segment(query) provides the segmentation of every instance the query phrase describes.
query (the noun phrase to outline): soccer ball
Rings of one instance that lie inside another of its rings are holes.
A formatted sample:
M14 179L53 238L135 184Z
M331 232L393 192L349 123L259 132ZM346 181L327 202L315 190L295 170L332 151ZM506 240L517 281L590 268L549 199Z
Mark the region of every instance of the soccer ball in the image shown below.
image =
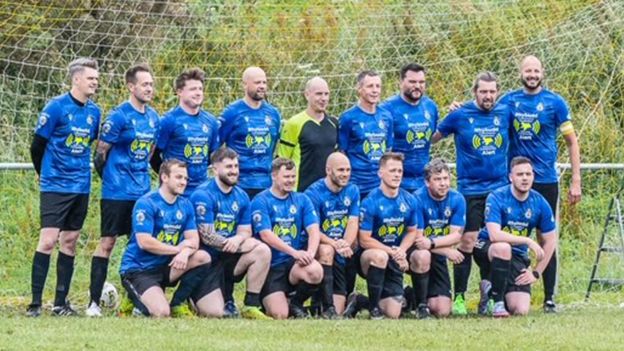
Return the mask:
M100 306L113 309L117 307L120 301L118 292L114 285L106 281L102 290L102 294L100 300Z

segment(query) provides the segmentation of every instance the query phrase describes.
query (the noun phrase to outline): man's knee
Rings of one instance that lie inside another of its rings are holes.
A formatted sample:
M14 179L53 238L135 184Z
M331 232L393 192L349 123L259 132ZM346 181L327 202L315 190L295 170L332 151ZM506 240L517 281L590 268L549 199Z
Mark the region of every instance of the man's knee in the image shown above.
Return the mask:
M330 265L333 263L334 255L334 248L331 246L327 244L320 244L318 250L318 260L321 264L326 265Z
M148 308L150 315L151 316L157 318L162 318L169 317L170 315L170 309L168 304L161 304L163 305L158 304L160 305L151 306Z
M366 262L370 265L380 268L384 268L388 265L389 255L385 252L378 249L367 249L362 255L362 261Z
M310 284L320 284L323 278L323 271L322 267L318 261L313 261L312 263L305 267L304 266L304 270L306 274L305 281Z
M491 243L489 250L489 254L490 258L496 258L508 260L511 259L511 247L509 243L501 242Z
M430 267L431 258L431 254L429 250L414 250L409 257L410 267L412 271L421 273L429 271Z

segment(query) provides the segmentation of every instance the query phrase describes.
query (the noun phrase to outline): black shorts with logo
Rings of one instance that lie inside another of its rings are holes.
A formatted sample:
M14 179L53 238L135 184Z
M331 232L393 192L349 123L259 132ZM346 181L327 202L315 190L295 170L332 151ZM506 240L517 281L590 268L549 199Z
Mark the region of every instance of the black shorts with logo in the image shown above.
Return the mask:
M465 232L470 232L477 231L483 227L484 227L485 216L484 213L486 203L487 195L489 194L484 194L482 195L468 195L463 197L465 197L467 209L466 214L466 221Z
M451 282L447 262L447 258L444 256L431 253L431 263L429 275L429 281L427 298L431 298L441 296L452 297L451 290Z
M116 200L103 199L100 201L101 213L101 217L100 228L102 237L113 237L121 235L129 235L132 230L132 213L136 201Z
M142 271L129 272L121 275L122 284L132 298L139 298L150 288L156 286L161 287L163 290L167 287L175 286L177 282L170 281L171 266L165 265Z
M76 231L81 229L87 214L89 199L89 194L64 193L46 192L40 192L40 216L41 228L57 228L63 231Z
M289 274L295 263L294 259L270 268L269 272L260 294L261 298L263 299L269 295L278 292L284 292L287 296L294 290L294 286L290 283L289 278Z
M507 282L507 293L512 292L524 292L530 294L531 292L531 284L523 285L516 285L515 280L522 272L522 271L530 266L530 259L526 256L512 252L511 266L510 271Z

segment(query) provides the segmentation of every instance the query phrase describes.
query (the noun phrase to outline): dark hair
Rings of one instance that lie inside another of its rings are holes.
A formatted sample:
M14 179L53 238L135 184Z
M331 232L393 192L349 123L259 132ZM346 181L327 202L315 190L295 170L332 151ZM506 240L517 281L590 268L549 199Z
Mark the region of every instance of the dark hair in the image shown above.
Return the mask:
M169 176L173 167L176 166L187 169L187 165L185 162L175 159L168 159L161 164L159 171L159 182L162 183L162 176L165 175Z
M375 77L380 75L376 72L372 70L363 70L365 71L361 71L357 76L356 80L357 82L357 86L360 87L366 77Z
M96 60L91 58L81 57L71 61L68 65L68 72L70 79L77 73L82 71L86 68L91 68L98 71L98 64Z
M272 161L272 173L277 173L283 167L284 167L288 170L295 168L295 163L293 160L281 157L278 157Z
M174 82L174 88L176 91L184 88L185 85L188 80L195 80L199 81L203 84L205 80L205 75L204 71L198 68L193 68L183 72L177 76Z
M379 161L379 166L380 168L384 166L388 161L393 160L402 162L404 161L404 157L403 153L397 152L385 152L381 157Z
M426 70L425 69L422 65L415 63L409 63L401 67L400 72L400 80L404 80L406 76L407 72L411 71L416 72L422 72L426 74Z
M152 72L148 64L142 63L141 64L137 64L129 68L125 73L125 80L128 85L130 83L135 84L137 81L137 74L140 72L144 72L148 73L152 76Z
M496 87L498 91L498 80L496 75L492 72L488 71L483 71L485 72L480 72L476 77L473 84L472 90L476 92L479 86L479 82L481 81L486 82L496 82Z
M523 164L528 164L532 166L534 166L533 165L530 159L526 157L522 156L516 156L511 160L509 169L511 173L511 171L515 166Z
M434 174L438 174L444 171L445 171L450 174L450 170L446 162L446 161L441 158L435 158L425 165L424 170L424 176L426 180L430 180L431 176Z
M226 146L224 146L217 149L217 150L212 153L210 161L212 165L213 164L221 162L225 159L238 159L239 156L237 152L230 148Z

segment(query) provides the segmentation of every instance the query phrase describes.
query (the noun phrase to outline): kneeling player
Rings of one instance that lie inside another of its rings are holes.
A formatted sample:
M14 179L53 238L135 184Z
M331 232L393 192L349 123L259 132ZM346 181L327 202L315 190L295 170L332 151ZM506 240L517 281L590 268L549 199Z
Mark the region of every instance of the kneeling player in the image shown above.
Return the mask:
M403 171L403 154L389 152L380 157L379 176L382 180L379 188L373 190L362 203L361 210L361 224L359 234L360 244L364 250L361 254L361 275L366 277L368 287L370 319L382 319L384 315L390 318L400 318L403 299L403 272L407 271L409 267L407 251L413 244L417 234L417 228L416 201L412 195L400 188ZM414 250L411 255L428 255L427 250Z
M134 305L145 315L163 317L189 314L184 304L190 297L193 301L200 315L220 317L223 313L223 301L219 285L220 281L210 268L210 257L206 251L198 250L199 240L192 205L187 199L180 197L184 192L188 179L186 165L180 161L173 159L163 162L159 173L161 185L158 190L146 194L137 201L133 211L133 231L126 250L123 255L120 271L123 285ZM175 286L179 280L179 285L172 298L171 303L167 302L164 290L168 286Z
M307 196L293 191L296 183L296 171L294 162L290 159L278 158L272 162L272 186L255 197L252 202L252 217L254 233L272 248L271 268L261 292L262 302L267 314L276 319L284 319L291 315L296 318L307 317L302 305L318 288L323 278L323 269L315 257L319 242L318 217L311 202ZM294 289L295 293L291 296L289 305L287 297Z
M225 301L225 317L235 317L239 314L233 298L234 283L239 282L247 275L247 288L244 304L241 313L243 317L253 319L270 319L260 311L260 292L269 270L271 255L269 247L265 244L251 237L250 212L250 200L245 191L237 185L239 177L239 167L238 154L230 148L223 147L212 153L211 160L215 173L215 178L208 181L199 186L191 196L191 201L195 209L197 223L202 241L212 258L214 263L220 262L224 272L223 293Z
M480 266L489 266L485 271L491 278L491 296L494 301L493 317L506 317L510 314L527 315L530 307L530 286L538 279L548 263L556 246L555 223L551 208L543 196L531 189L534 177L532 165L528 158L517 156L510 162L510 185L499 188L489 195L486 202L486 229L480 232L475 258ZM540 231L542 246L529 237L534 228ZM535 268L531 270L528 248L534 252L538 261Z
M419 220L422 224L424 236L418 236L414 244L417 248L431 251L431 269L426 273L412 273L412 280L414 292L414 307L418 306L418 317L426 317L426 312L422 307L426 295L428 308L437 317L445 317L450 314L452 305L451 296L451 283L447 263L447 258L456 264L460 263L465 257L453 246L460 241L465 221L466 207L464 197L458 192L450 188L450 174L448 166L442 159L436 158L424 167L425 186L414 193L419 205ZM418 289L420 281L428 279L428 288L424 291Z
M349 183L351 170L350 162L344 154L337 152L330 154L326 162L326 177L315 182L304 192L311 200L319 216L321 231L321 243L319 247L318 259L323 267L323 281L321 289L322 317L330 319L342 314L345 308L349 276L355 278L355 269L352 270L354 274L348 272L350 266L347 261L353 258L353 248L357 235L359 219L359 191L357 186Z

